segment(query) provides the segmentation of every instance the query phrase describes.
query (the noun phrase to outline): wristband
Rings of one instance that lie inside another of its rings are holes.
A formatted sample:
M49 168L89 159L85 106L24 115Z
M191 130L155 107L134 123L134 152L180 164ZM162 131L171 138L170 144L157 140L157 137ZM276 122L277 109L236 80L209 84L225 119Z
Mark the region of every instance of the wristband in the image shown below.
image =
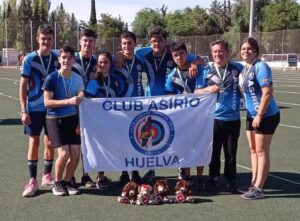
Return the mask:
M26 113L28 113L28 111L25 107L25 109L22 109L21 113L20 111L21 114Z

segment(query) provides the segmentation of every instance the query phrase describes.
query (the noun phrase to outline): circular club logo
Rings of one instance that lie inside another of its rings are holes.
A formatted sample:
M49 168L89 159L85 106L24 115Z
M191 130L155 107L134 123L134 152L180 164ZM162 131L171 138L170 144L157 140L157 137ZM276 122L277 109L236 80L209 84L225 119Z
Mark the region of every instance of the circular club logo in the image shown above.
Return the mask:
M160 112L148 111L149 112L144 112L135 117L130 126L129 132L129 136L131 143L136 150L145 155L156 155L161 153L168 149L172 142L174 138L174 126L172 122L168 116Z

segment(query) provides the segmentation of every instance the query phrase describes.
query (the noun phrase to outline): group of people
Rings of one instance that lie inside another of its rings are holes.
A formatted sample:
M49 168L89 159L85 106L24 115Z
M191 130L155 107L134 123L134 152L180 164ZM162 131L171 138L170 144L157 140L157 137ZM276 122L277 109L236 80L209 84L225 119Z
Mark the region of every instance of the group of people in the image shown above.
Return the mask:
M38 27L37 37L39 49L29 54L24 58L21 70L20 91L21 117L22 122L25 126L24 133L29 136L28 161L29 181L24 188L23 197L35 196L39 187L37 179L38 151L41 133L44 128L44 171L42 177L41 186L51 186L53 194L59 196L79 194L74 174L80 159L80 134L78 112L78 107L83 97L93 98L159 96L171 94L201 93L205 92L218 93L214 122L212 158L209 167L209 183L204 182L202 165L197 166L197 178L194 186L199 189L209 188L218 188L220 179L220 154L223 146L225 159L224 176L227 181L227 187L230 192L241 191L243 199L259 199L264 197L263 188L270 166L270 148L272 137L280 120L279 110L272 95L272 74L268 65L259 59L259 47L257 41L253 38L246 38L241 47L241 56L245 62L245 66L230 60L228 43L223 40L218 40L211 43L212 64L205 66L201 57L188 53L186 45L180 42L174 42L168 48L166 31L160 27L153 28L149 34L150 46L136 50L137 43L135 34L129 31L124 31L121 36L121 51L114 56L105 51L99 53L97 58L94 54L96 35L94 31L89 29L83 30L80 36L80 51L76 52L69 46L63 46L57 55L52 49L54 34L52 27L45 25ZM245 99L247 109L246 132L251 154L252 172L252 179L248 187L236 188L236 157L241 124L240 117L240 99L243 95ZM130 179L138 183L149 183L155 179L155 170L148 170L142 178L138 171L122 171L120 177L120 186L125 185ZM108 189L112 183L111 179L105 176L103 171L99 171L95 183L88 174L83 172L81 184L88 187L96 187L103 190ZM179 178L191 181L190 168L179 168ZM59 154L55 162L55 174L53 180L52 173L55 148ZM142 82L147 82L146 87Z

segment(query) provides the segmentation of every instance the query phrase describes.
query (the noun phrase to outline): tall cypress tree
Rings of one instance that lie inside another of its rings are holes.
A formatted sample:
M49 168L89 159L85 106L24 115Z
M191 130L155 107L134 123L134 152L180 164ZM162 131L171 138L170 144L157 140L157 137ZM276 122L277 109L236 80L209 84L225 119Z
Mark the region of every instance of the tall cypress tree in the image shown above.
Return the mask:
M32 19L36 21L38 21L40 19L39 14L39 2L40 4L39 0L33 0L32 7Z
M95 27L97 23L96 13L95 0L91 0L91 11L89 24L91 27Z

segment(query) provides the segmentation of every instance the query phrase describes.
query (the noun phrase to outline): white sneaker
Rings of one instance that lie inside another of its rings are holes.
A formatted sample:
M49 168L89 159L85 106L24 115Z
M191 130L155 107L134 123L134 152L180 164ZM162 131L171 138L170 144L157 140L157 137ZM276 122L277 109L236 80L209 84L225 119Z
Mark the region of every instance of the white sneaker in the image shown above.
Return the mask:
M58 196L65 196L69 195L69 194L63 182L61 181L59 182L54 182L52 189L53 195Z
M30 197L34 196L39 189L38 187L38 183L36 179L35 178L31 178L28 183L24 186L24 190L22 196L25 197Z
M70 182L65 182L65 185L67 190L70 196L71 195L76 195L80 193L80 191L74 187L73 188L70 184Z

